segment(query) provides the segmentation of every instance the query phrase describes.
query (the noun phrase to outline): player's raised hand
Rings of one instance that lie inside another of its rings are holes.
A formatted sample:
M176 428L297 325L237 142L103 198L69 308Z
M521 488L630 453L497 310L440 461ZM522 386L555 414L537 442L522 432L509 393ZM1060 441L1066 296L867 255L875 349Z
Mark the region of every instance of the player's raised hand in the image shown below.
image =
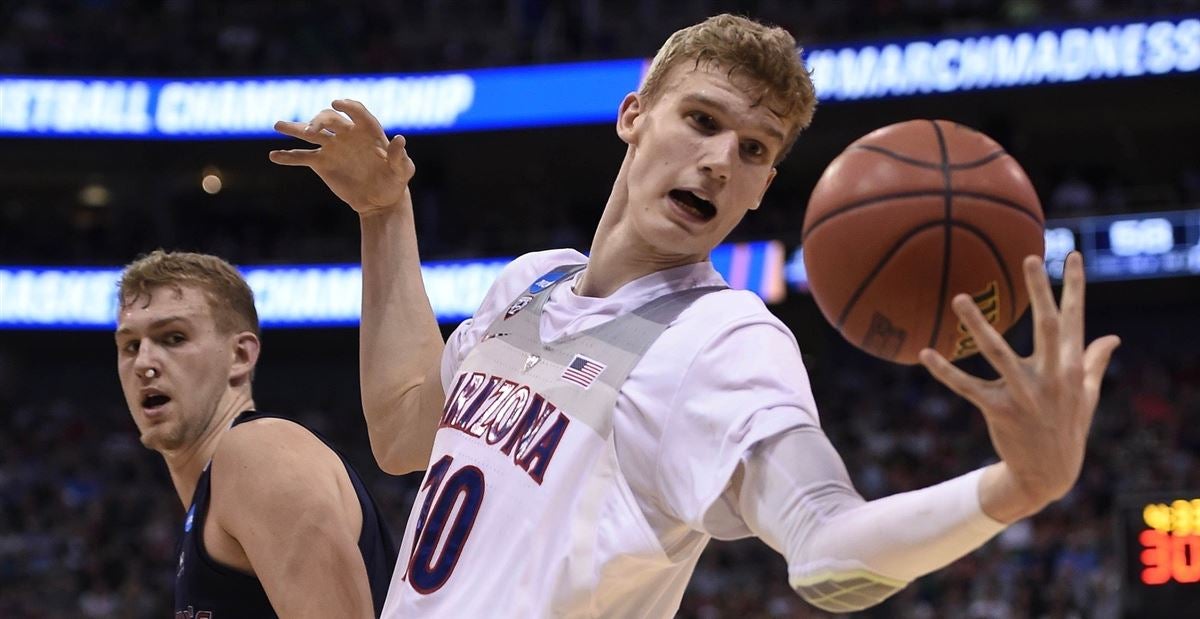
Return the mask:
M954 310L1000 377L989 381L964 373L932 349L922 350L920 360L936 379L980 408L985 417L993 445L1003 462L986 473L980 489L984 511L997 520L1010 521L1033 513L1067 493L1078 479L1103 376L1120 338L1113 335L1104 336L1084 347L1084 274L1081 256L1073 252L1066 261L1061 305L1056 305L1042 260L1035 256L1026 257L1023 267L1032 307L1034 327L1034 352L1028 357L1020 358L990 324L966 294L953 299Z
M337 196L361 214L397 207L408 199L407 186L415 171L415 166L405 150L405 138L399 135L389 141L380 123L360 102L349 100L334 100L332 107L319 113L308 123L277 121L274 126L277 132L312 143L318 148L306 149L274 150L269 153L270 161L282 165L310 167Z

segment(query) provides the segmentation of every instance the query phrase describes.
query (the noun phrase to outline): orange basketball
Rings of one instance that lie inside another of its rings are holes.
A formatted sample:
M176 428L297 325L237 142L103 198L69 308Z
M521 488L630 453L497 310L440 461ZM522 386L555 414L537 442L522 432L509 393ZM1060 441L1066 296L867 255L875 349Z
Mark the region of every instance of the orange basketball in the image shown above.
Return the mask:
M1028 298L1021 265L1025 256L1044 253L1044 216L1036 192L1020 165L991 138L971 128L944 120L913 120L879 128L849 145L826 169L812 192L805 217L802 246L810 290L823 315L853 344L879 358L912 365L921 349L930 346L952 360L973 354L977 347L950 307L951 300L959 293L969 293L997 330L1004 332L1027 310Z

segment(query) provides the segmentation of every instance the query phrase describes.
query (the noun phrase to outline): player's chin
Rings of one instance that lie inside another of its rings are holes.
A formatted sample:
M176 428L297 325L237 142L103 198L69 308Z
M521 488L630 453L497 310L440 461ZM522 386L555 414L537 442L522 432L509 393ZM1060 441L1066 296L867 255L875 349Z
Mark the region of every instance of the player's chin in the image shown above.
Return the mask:
M640 236L656 249L657 253L669 256L699 254L707 255L715 243L719 243L719 229L716 221L701 222L675 216L668 212L664 216L654 217L641 221L637 226Z
M184 446L185 441L182 429L166 423L158 423L142 430L139 438L144 447L159 452L164 452L176 450Z
M677 257L680 263L693 262L707 258L719 240L712 231L696 231L677 226L672 226L656 236L654 244L659 253L665 256Z

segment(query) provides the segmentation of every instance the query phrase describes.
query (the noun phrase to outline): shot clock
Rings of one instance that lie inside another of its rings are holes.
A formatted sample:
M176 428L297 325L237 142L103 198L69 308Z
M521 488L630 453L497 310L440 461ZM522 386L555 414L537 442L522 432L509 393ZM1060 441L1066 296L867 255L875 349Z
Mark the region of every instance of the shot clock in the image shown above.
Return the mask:
M1127 496L1120 499L1117 521L1119 545L1123 552L1123 608L1125 617L1200 617L1200 490L1187 492L1174 492Z

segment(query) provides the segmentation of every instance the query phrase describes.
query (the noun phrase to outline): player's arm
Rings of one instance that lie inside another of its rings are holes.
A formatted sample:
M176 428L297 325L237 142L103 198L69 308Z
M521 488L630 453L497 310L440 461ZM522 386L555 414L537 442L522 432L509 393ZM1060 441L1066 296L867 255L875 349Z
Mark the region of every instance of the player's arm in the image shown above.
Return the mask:
M383 470L397 475L426 467L444 397L439 379L443 341L422 280L411 196L408 185L416 169L406 150L403 136L388 140L376 118L358 102L339 100L308 123L277 122L276 131L314 143L319 148L274 151L269 155L274 163L311 167L335 194L359 213L362 232L363 295L360 334L360 374L363 407L375 460Z
M976 471L938 485L867 502L854 490L843 462L823 432L815 426L795 429L756 445L744 458L725 497L751 532L788 559L790 585L809 603L832 612L848 612L874 606L922 575L935 571L982 545L1005 526L984 514L979 504L978 489L982 471Z
M209 526L219 527L218 535L227 535L243 551L253 573L261 583L276 613L282 617L374 617L374 609L366 571L358 545L362 520L361 510L345 468L336 454L303 428L283 420L260 420L233 428L223 437L212 465L212 488Z
M1002 377L992 382L968 376L928 350L921 357L934 376L981 408L1002 462L931 487L864 503L854 492L840 459L818 428L797 429L757 446L746 458L733 484L738 509L750 530L787 556L792 584L807 600L830 610L846 611L874 604L919 576L940 568L977 547L1008 523L1035 513L1067 492L1077 479L1103 372L1119 340L1109 335L1083 347L1083 271L1078 254L1068 258L1061 310L1056 307L1041 260L1029 258L1025 265L1035 321L1035 350L1031 358L1019 359L968 299L955 299L955 310Z

